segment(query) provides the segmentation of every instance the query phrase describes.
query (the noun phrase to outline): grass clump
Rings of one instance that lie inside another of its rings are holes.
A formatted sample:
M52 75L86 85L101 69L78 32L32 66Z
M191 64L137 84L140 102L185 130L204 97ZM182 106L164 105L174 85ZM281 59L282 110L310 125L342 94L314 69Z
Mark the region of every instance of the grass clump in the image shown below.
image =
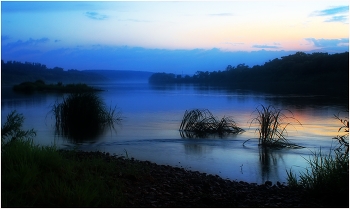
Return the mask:
M126 198L123 194L125 187L123 179L119 178L122 171L124 176L130 175L137 176L141 173L143 168L132 165L117 163L113 163L112 158L107 159L105 155L97 153L93 155L81 152L69 151L58 151L55 146L42 147L34 144L32 138L31 131L24 131L17 128L24 119L19 113L10 114L9 118L14 120L8 120L6 125L2 126L2 133L15 133L18 137L14 140L7 141L3 140L7 135L2 135L1 170L1 206L4 207L126 207ZM16 134L18 130L22 134Z
M284 110L278 109L272 106L265 107L262 104L260 109L257 107L253 113L256 112L257 116L251 120L250 126L253 122L258 124L258 128L256 129L259 133L259 145L271 147L286 147L301 148L301 146L296 145L289 142L290 141L284 137L287 135L287 126L291 125L291 121L294 121L301 125L301 123L296 119L294 117L292 112L288 110ZM283 112L288 111L292 116L288 116Z
M225 134L237 134L243 131L243 129L239 128L231 117L224 117L220 120L214 117L211 112L207 109L199 110L201 109L195 109L190 111L186 110L179 129L182 136L191 137L189 138L196 137L204 137L210 134L218 134L221 136Z
M337 116L335 116L343 125L338 131L344 130L345 134L335 137L339 143L337 148L325 155L320 149L318 152L313 152L309 159L305 159L309 166L305 172L301 172L299 178L291 170L287 171L288 179L288 184L293 187L299 187L306 190L307 197L318 199L327 207L349 207L349 157L348 140L349 124L347 120L341 119Z
M80 139L93 138L99 135L103 131L106 126L114 128L114 123L121 121L120 113L116 111L116 107L108 109L102 100L96 93L92 92L88 92L84 93L77 93L71 94L65 97L61 103L57 103L53 105L52 111L55 117L56 123L56 129L59 134L66 136L70 138L80 140Z
M29 130L26 131L22 130L22 126L24 119L23 114L19 114L15 111L13 111L7 115L7 119L1 129L1 141L2 145L10 141L17 140L15 139L27 138L32 139L36 134L36 133L33 129Z
M338 135L332 139L336 139L338 142L338 146L335 151L337 155L348 155L349 153L349 122L347 119L343 119L339 117L339 113L338 115L334 115L335 119L337 119L342 125L338 130L338 132L341 132L343 130L342 134Z

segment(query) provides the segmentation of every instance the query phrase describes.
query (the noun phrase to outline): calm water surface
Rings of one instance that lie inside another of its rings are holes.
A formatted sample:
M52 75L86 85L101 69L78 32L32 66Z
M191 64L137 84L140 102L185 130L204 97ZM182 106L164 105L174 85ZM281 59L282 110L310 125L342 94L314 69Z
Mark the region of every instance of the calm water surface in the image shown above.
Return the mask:
M13 110L23 114L25 118L24 129L34 128L37 132L35 143L43 145L55 145L61 148L71 149L75 148L87 151L102 151L135 158L141 160L148 160L156 163L181 167L217 175L234 180L240 180L249 182L262 183L267 180L285 182L287 176L286 171L291 169L297 173L304 170L308 165L304 159L309 157L311 151L316 151L321 148L326 152L336 143L332 140L341 124L332 116L341 112L341 116L348 116L343 112L348 108L347 103L336 102L335 98L318 96L286 95L276 95L239 90L232 91L225 89L210 88L191 85L153 86L146 83L123 83L121 84L101 84L96 86L105 90L100 95L108 106L117 106L123 118L122 122L115 126L115 130L107 130L99 138L87 139L81 143L55 135L54 122L50 107L56 102L62 100L62 94L38 94L26 95L13 93L10 88L2 87L1 110L2 125L6 119L7 114ZM256 126L250 126L250 122L254 116L253 111L260 105L273 105L278 108L290 110L303 125L289 126L287 138L292 142L307 147L302 149L263 150L257 146L257 139ZM196 139L182 138L178 131L184 112L194 108L207 108L217 117L232 116L238 126L246 130L242 134L229 136L222 138L214 136L202 139ZM243 141L250 139L243 147Z

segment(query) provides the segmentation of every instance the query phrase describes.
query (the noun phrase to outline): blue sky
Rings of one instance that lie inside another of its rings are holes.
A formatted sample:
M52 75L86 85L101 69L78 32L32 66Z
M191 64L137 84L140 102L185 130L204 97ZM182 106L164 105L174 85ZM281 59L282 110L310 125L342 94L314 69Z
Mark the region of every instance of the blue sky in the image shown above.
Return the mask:
M76 69L80 70L91 69L135 70L162 72L187 73L191 74L199 70L224 70L227 65L236 65L244 63L250 66L262 64L270 59L279 58L297 51L338 53L349 51L349 1L316 1L312 0L294 1L261 1L196 1L110 2L79 1L69 2L63 1L59 2L1 1L1 58L6 61L13 60L25 62L39 62L50 67L58 66L67 69Z

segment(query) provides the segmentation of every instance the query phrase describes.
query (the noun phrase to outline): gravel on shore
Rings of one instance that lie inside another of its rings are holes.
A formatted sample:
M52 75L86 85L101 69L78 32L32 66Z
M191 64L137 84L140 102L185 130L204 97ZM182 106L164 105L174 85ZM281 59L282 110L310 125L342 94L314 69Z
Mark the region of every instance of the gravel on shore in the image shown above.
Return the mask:
M108 153L96 152L83 152L77 151L77 156L82 158L91 157L103 157L107 162L114 163L120 168L117 178L123 181L125 186L123 192L126 199L126 206L129 207L224 207L286 207L322 207L318 201L304 198L303 191L299 189L291 188L286 185L278 183L274 185L270 182L261 185L239 181L234 181L222 178L216 175L207 174L196 171L191 171L181 168L164 165L160 165L147 161L141 161L133 159L125 159L124 157L112 156ZM137 165L146 168L144 172L133 175L124 175L122 167L126 165Z

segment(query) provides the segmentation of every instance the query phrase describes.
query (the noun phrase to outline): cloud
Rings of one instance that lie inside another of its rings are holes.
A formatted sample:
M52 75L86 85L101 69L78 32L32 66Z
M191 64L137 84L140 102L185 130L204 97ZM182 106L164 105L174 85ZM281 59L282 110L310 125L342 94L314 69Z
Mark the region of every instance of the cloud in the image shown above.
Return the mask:
M339 7L334 7L327 9L322 10L313 12L311 15L312 16L324 16L329 17L323 22L339 22L348 23L348 20L349 6L337 6Z
M153 21L145 20L133 19L120 19L117 21L126 21L140 23L144 23L155 22Z
M1 13L8 13L13 12L17 13L34 12L48 12L69 11L85 11L92 10L107 9L111 7L116 3L112 2L84 1L1 1Z
M316 47L325 51L332 52L340 52L349 51L349 38L333 39L320 39L310 38L306 38L304 39L311 43Z
M270 49L274 49L281 48L275 45L252 45L253 48Z
M6 35L1 35L1 40L2 42L10 39L10 37Z
M91 19L98 20L104 20L108 18L108 16L106 15L100 14L97 12L86 12L85 15L86 16Z
M349 43L349 38L333 39L321 39L309 38L304 39L306 40L313 43L315 47L326 47L344 45L348 45Z
M335 7L319 11L315 11L314 14L316 16L324 16L335 15L341 13L348 13L349 11L349 6L337 6L339 7Z
M18 40L14 42L9 42L5 44L3 41L1 45L2 55L3 57L7 54L12 54L12 59L10 60L14 60L21 54L27 54L27 58L29 56L36 56L33 54L39 54L40 49L39 47L44 44L50 41L48 38L34 39L31 38L26 41Z
M234 16L234 14L230 13L218 13L214 14L209 14L209 16Z
M29 46L36 46L36 45L45 43L49 42L49 39L48 38L34 39L31 38L26 41L18 40L19 41L9 43L5 45L5 47L10 48L15 48Z
M28 41L22 43L29 45L35 45L43 43L47 43L49 40L49 39L45 37L45 38L38 39L34 39L30 38Z
M221 44L229 45L236 46L240 45L244 45L246 43L240 42L222 42Z
M327 22L346 22L348 21L348 17L344 15L339 15L341 16L334 16L324 21Z

